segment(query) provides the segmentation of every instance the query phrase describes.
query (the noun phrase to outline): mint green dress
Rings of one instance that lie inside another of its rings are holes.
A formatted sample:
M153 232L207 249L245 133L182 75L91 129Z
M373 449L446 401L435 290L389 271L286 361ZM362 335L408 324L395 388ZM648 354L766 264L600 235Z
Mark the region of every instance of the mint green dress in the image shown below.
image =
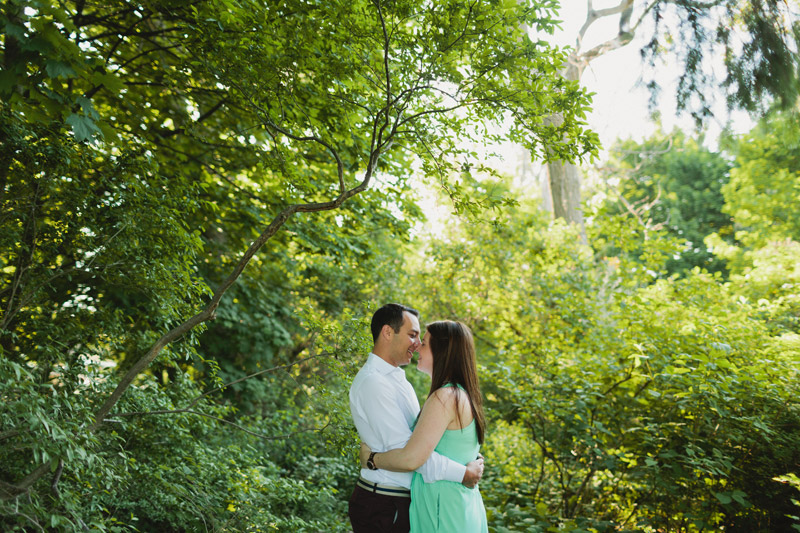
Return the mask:
M486 514L481 495L476 485L472 490L459 483L447 481L439 481L432 483L425 483L421 474L414 472L411 489L411 500L410 515L411 533L488 533ZM477 458L479 450L475 419L463 429L446 430L436 447L435 451L460 463L465 464Z

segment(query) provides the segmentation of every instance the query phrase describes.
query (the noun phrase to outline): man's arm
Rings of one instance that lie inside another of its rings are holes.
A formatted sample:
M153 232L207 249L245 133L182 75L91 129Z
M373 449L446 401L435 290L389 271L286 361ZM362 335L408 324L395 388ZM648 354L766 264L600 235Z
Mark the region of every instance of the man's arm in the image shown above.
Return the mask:
M427 483L432 483L436 481L443 480L459 482L468 488L472 488L477 485L481 478L484 470L484 461L483 456L479 454L478 458L464 466L434 451L427 461L416 470L423 476L423 480ZM368 458L371 452L370 448L362 441L360 454L362 467L365 467Z
M376 443L366 443L374 451L381 452L404 447L410 439L412 432L399 407L395 396L384 381L374 379L363 383L363 397L370 398L369 402L361 403L357 408L360 412L360 418L367 420L372 431L377 435L382 442ZM482 474L483 466L479 468L474 464L468 472L466 466L433 451L430 457L417 471L422 475L425 482L429 483L444 480L462 483L469 487L466 483L476 484ZM370 455L368 449L365 455ZM365 457L362 464L366 462Z
M469 470L463 465L433 451L440 440L452 418L456 403L455 389L442 389L435 392L434 397L440 401L426 401L418 420L414 432L402 446L389 446L387 451L375 450L380 453L373 459L379 468L397 472L418 471L427 483L444 480L463 484L470 488L476 484L482 475L483 467L482 461L474 461ZM372 397L383 396L377 391L373 391ZM385 414L388 408L385 402L381 402ZM362 465L366 464L366 458L362 454Z

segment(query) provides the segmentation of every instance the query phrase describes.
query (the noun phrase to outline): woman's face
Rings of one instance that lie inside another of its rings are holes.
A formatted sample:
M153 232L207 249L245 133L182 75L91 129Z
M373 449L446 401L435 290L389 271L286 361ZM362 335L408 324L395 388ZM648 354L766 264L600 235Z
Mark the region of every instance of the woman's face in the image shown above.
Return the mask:
M423 336L421 345L418 350L419 356L417 367L418 370L430 376L432 375L433 359L429 342L430 340L430 334L426 331L425 335Z

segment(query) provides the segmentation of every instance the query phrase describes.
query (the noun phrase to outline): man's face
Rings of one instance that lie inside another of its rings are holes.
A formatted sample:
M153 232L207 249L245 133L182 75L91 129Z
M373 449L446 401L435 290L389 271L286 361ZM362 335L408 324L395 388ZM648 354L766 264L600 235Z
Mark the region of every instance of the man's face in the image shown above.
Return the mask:
M407 312L403 313L404 320L403 324L399 332L394 333L392 340L392 359L396 366L403 366L410 363L414 353L418 348L420 344L419 336L420 332L419 322L416 316Z

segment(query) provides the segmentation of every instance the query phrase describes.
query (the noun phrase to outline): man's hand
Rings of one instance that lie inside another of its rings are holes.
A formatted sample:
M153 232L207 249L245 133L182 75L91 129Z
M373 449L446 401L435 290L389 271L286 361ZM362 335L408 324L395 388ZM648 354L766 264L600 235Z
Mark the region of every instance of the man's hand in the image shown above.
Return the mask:
M467 463L464 477L461 484L468 488L472 488L476 486L482 477L484 469L484 460L483 456L479 454L477 459L468 463Z

